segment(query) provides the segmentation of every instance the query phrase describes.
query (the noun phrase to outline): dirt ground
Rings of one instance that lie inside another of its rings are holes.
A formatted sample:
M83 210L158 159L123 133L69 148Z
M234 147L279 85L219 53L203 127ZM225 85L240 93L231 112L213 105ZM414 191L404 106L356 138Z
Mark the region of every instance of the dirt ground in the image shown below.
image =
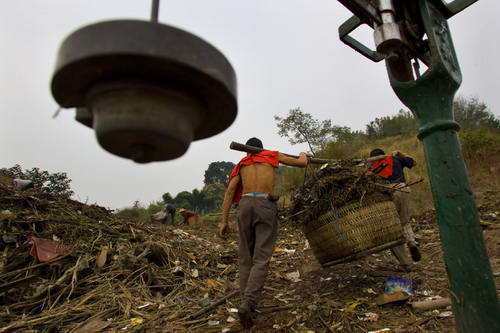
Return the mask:
M8 209L12 214L0 219L3 237L3 255L0 267L0 332L68 332L79 333L102 332L243 332L234 312L239 303L237 263L237 235L234 229L227 240L216 236L217 227L215 223L192 226L167 227L160 225L140 226L115 218L113 214L98 206L92 207L73 201L59 201L53 198L37 198L35 194L9 192L0 193L0 210L4 215ZM430 211L412 219L423 257L408 274L398 269L397 261L387 250L356 261L322 269L314 258L301 231L286 222L282 224L255 326L250 332L370 332L386 328L393 332L453 332L454 320L449 308L423 312L415 311L408 303L435 297L450 297L434 212ZM500 194L484 202L479 209L497 291L500 287ZM28 255L29 245L25 242L32 236L57 239L72 248L72 253L52 265L36 266L40 263ZM384 291L384 282L390 275L412 279L414 294L408 302L378 306L374 299ZM235 294L216 307L212 304L231 293ZM12 283L26 282L27 278L39 279L13 288ZM110 251L101 263L103 248ZM201 314L196 313L212 305L212 310Z
M453 332L454 322L450 307L444 309L422 312L414 311L408 302L425 300L434 297L450 297L434 211L430 211L416 217L412 221L422 254L422 260L414 265L412 272L407 273L398 269L397 261L388 250L368 256L361 260L322 269L313 256L310 249L306 249L306 241L302 233L292 226L284 224L281 228L276 252L273 257L268 280L260 307L260 312L252 332L368 332L388 328L393 332ZM483 231L497 288L500 291L500 200L491 200L480 207L481 221L486 222ZM415 294L406 303L375 305L375 298L384 291L384 282L390 275L412 279ZM190 327L190 331L217 332L229 327L232 331L240 331L239 323L229 324L226 319L235 315L228 311L239 304L236 298L220 307L216 315L219 324L214 326ZM211 236L208 227L194 231L218 242L218 237ZM293 282L288 279L286 274L297 271L300 275L300 281ZM227 245L237 250L237 234L233 233ZM376 313L377 320L370 320L368 313Z

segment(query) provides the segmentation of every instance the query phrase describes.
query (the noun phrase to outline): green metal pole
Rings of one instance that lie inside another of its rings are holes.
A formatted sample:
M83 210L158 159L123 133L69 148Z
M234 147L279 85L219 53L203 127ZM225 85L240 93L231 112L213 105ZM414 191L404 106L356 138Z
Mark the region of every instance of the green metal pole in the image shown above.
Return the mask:
M430 61L428 71L414 81L410 63L402 58L386 63L392 87L400 99L412 110L420 126L418 137L423 143L440 232L443 252L451 290L452 305L455 316L457 332L462 333L500 332L500 308L480 225L479 218L457 135L460 126L453 120L453 98L461 82L461 75L446 19L440 8L437 0L419 0L419 8L428 39Z

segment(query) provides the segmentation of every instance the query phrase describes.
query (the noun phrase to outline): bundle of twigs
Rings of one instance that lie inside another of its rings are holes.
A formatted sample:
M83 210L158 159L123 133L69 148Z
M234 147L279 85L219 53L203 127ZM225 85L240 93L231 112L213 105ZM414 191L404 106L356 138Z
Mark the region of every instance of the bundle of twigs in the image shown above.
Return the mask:
M340 160L337 162L324 165L318 170L310 174L306 182L292 194L292 206L290 214L294 216L292 220L300 224L303 224L318 218L329 210L355 201L359 201L369 196L371 200L387 200L393 191L389 188L385 188L377 183L378 177L369 171L366 167L364 163L360 163L359 160Z

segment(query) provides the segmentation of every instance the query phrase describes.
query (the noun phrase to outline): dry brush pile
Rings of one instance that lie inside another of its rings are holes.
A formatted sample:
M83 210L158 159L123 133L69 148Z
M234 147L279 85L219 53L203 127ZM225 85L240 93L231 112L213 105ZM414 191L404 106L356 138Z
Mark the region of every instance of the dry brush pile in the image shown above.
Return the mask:
M235 252L227 248L179 229L157 225L140 226L118 217L105 208L33 191L20 192L0 184L0 252L0 332L68 332L113 331L125 328L129 331L140 331L150 323L163 324L164 331L185 331L189 327L196 327L197 320L191 320L193 313L234 289L227 277L234 275ZM58 257L48 261L41 261L29 253L43 257L43 243L62 244L57 246ZM41 241L38 248L32 243Z
M305 183L293 193L291 198L292 204L290 215L295 217L294 221L303 224L315 220L328 211L353 202L359 202L368 198L373 202L390 200L393 191L382 184L377 183L379 177L370 172L362 161L358 160L341 160L335 163L326 164L318 170L310 175Z

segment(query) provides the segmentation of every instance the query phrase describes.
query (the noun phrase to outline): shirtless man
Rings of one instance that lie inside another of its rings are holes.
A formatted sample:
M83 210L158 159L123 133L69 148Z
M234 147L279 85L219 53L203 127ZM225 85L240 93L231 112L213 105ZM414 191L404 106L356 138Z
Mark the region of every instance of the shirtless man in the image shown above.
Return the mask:
M292 158L276 151L264 151L256 154L248 154L235 167L232 172L223 203L223 216L219 226L219 233L223 238L230 228L228 222L230 208L233 203L239 203L238 215L239 243L239 265L240 287L242 302L238 310L241 324L245 328L250 328L253 324L254 312L261 294L266 278L270 259L274 251L278 230L276 198L272 195L274 184L274 170L281 163L291 166L305 167L308 162L306 153L301 152L299 158ZM246 145L263 148L262 142L256 138L252 138L247 141Z

